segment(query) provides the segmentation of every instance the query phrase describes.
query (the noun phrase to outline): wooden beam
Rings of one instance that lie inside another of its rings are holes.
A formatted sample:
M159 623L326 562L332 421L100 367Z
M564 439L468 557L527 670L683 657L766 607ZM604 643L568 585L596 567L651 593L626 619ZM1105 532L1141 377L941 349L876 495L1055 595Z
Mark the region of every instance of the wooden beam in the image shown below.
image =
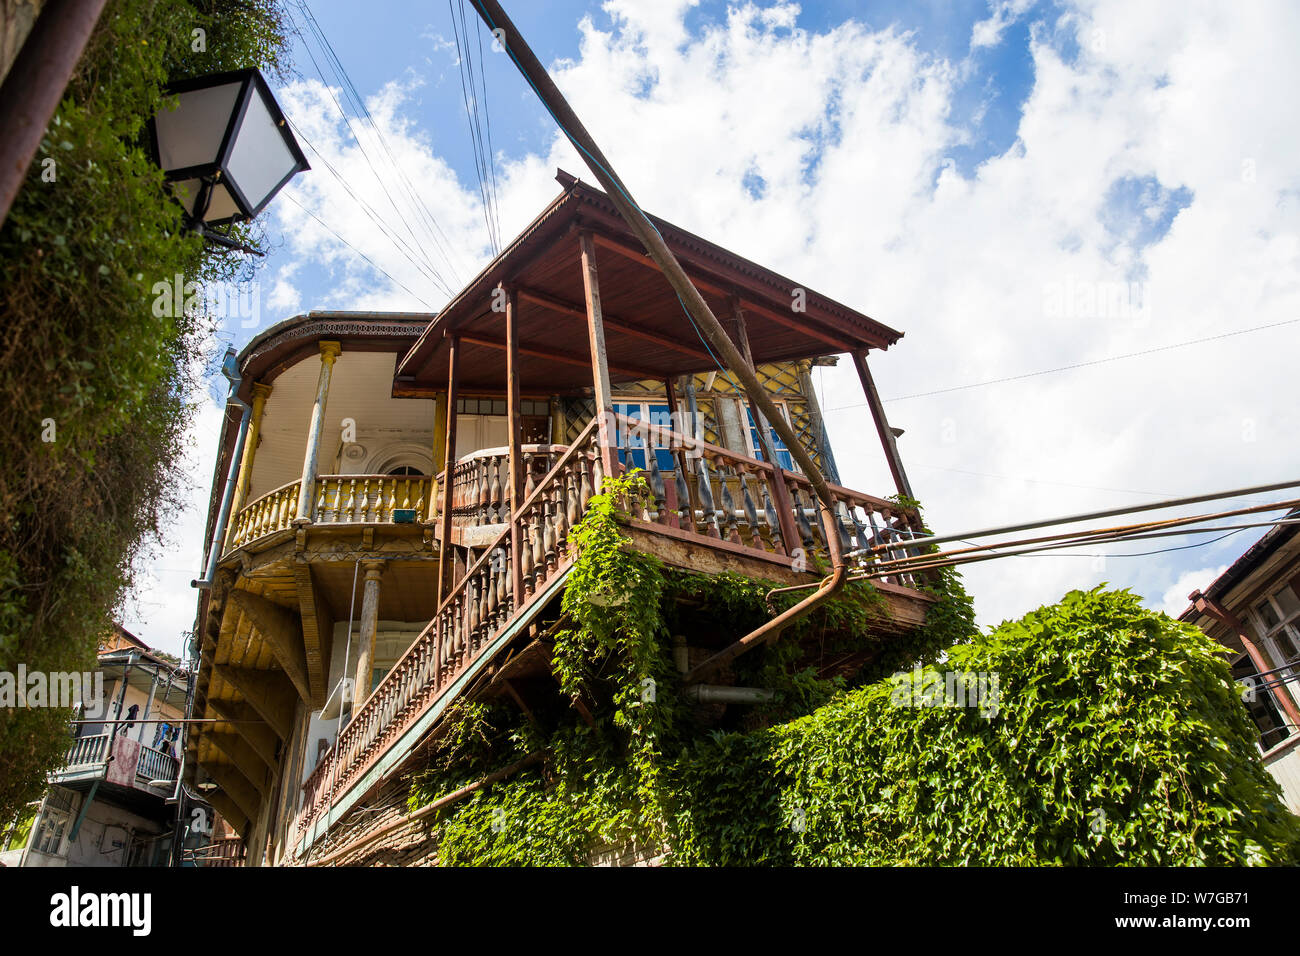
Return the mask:
M329 693L327 685L333 641L333 615L320 588L316 587L310 565L306 557L300 554L294 556L293 571L299 602L302 637L312 709L322 708Z
M226 794L218 790L204 793L202 799L211 805L242 839L248 831L250 821L237 804Z
M604 475L610 477L618 475L615 445L616 436L610 433L613 417L612 392L609 375L596 257L591 233L585 230L580 233L580 254L590 346L590 358L593 375L595 398L595 413L599 421L598 427L600 450Z
M251 823L259 818L261 801L259 792L236 767L228 764L209 764L202 765L209 775L238 807Z
M889 425L883 406L867 364L865 349L850 352L857 371L898 493L911 499L915 499L901 459L893 432Z
M226 665L214 665L213 671L238 690L282 740L288 740L291 735L293 716L293 702L296 692L287 677L280 671L262 671Z
M456 461L456 449L458 416L458 372L461 349L459 337L453 334L449 338L449 352L444 474L444 502L440 517L439 564L435 608L441 606L443 596L452 583L447 558L450 550L452 497L454 482L453 472Z
M228 601L248 616L261 637L271 648L282 668L297 690L302 699L310 704L312 697L308 676L301 621L299 615L263 597L246 590L231 590Z
M207 703L208 709L220 719L228 721L238 734L244 738L265 764L273 768L278 765L277 750L278 736L251 706L243 702L228 701L218 698L208 698Z
M804 315L802 321L748 298L746 302L751 310L790 329L798 331L834 347L839 352L849 352L862 346L841 335L827 333ZM654 270L662 272L658 265L647 254L612 237L599 233L594 233L594 242L624 257ZM698 288L725 298L732 290L723 285L721 280L705 277L697 268L683 265L683 269Z
M591 358L574 353L545 349L520 343L518 353L545 359L559 363L585 368L591 367ZM506 339L479 333L460 333L461 342L473 344L505 351L507 347ZM640 379L655 379L659 373L645 369L606 365L607 369L618 374Z
M506 305L507 373L506 378L509 455L508 496L510 504L507 513L509 524L511 550L510 575L512 596L516 610L523 606L522 546L519 522L513 520L513 513L523 503L523 490L520 407L519 365L518 297L515 288L509 286L506 290Z
M604 313L603 318L606 328L674 350L712 365L714 360L707 352L688 345L678 340L638 326L628 321L615 318ZM516 291L520 299L538 304L557 312L586 320L586 312L583 306L538 290L521 287Z
M207 730L205 734L213 745L223 752L257 790L264 796L268 770L274 772L275 767L268 767L243 738L234 733L226 733Z

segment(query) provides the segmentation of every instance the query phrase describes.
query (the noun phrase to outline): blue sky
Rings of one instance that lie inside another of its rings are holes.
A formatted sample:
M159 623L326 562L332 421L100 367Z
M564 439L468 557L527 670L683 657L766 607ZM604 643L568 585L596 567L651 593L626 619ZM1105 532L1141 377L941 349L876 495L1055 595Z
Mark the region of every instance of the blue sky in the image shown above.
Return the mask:
M1297 403L1288 400L1297 328L1300 310L1300 135L1276 92L1300 88L1294 48L1300 16L1293 4L1261 2L1247 8L1113 0L740 3L680 0L512 1L509 12L645 208L842 300L907 334L872 364L917 490L936 529L954 531L1277 480L1300 474ZM380 145L355 115L350 129L334 107L336 81L316 44L296 44L294 80L276 91L289 116L341 177L308 149L313 169L293 182L262 217L274 249L260 267L257 321L229 320L221 338L239 347L272 323L310 308L436 309L447 296L426 273L432 267L454 288L490 257L448 5L389 1L358 17L356 5L318 0L310 6L403 171L379 161ZM1245 530L1215 544L1143 557L1061 557L980 564L967 575L983 621L990 624L1105 579L1172 611L1259 534ZM586 172L507 58L486 48L484 63L502 238L508 240L555 194L554 167ZM188 582L199 562L192 528L201 524L219 411L199 415L193 476L195 508L147 571L124 623L166 648L193 618ZM819 374L819 390L846 485L882 494L891 488L879 451L855 438L867 426L858 382L844 363ZM431 246L399 178L410 181L449 242L449 263ZM966 391L941 389L1152 350L1150 354ZM1270 324L1271 328L1169 351L1166 346Z

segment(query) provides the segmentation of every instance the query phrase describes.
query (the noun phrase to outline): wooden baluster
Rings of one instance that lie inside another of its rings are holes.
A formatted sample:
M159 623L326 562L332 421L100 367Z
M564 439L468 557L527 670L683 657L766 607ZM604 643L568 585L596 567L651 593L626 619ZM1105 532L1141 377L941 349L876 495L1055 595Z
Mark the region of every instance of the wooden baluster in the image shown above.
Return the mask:
M397 495L397 488L398 482L396 478L389 478L387 481L389 491L389 495L386 510L387 514L381 520L392 522L393 518L393 512L398 508Z
M354 520L355 512L355 504L356 482L355 478L349 479L349 487L347 499L343 507L342 520L349 523Z
M547 579L556 570L558 563L557 543L555 533L553 502L552 502L549 495L544 495L545 502L544 521L544 534L545 564L547 571Z
M511 581L511 554L508 547L504 547L503 561L500 562L497 572L497 594L498 628L509 618L511 611L512 586Z
M584 512L588 502L593 496L595 486L592 480L592 463L586 454L581 452L575 456L580 476L579 487L580 503Z
M326 496L329 483L327 479L318 482L319 488L319 492L315 506L315 512L312 519L316 522L323 522L325 518Z
M411 487L411 482L410 478L406 478L403 483L402 488L402 498L400 508L408 511L411 507L410 495Z
M569 519L570 510L568 506L566 491L567 482L563 482L564 474L558 476L563 483L554 490L556 506L555 513L555 537L557 556L557 561L567 548L567 536L571 526Z
M787 545L782 534L779 516L774 505L766 475L760 486L763 500L763 513L770 537L776 552L788 554L795 545L792 543ZM772 472L767 472L767 476L771 476ZM778 476L775 480L780 480Z
M840 538L841 554L846 554L852 550L851 532L846 514L847 508L843 499L835 503L836 528Z
M523 451L523 473L525 482L522 494L524 499L527 500L535 489L536 483L534 472L534 461L535 453L531 451ZM512 504L512 510L518 507L522 502Z
M794 510L795 523L800 535L805 552L810 553L814 550L815 540L812 527L805 512L799 488L797 486L791 489L790 497Z
M491 476L489 511L491 517L488 523L500 523L506 520L505 513L505 496L501 478L501 474L503 470L503 460L501 456L491 456L489 468Z
M695 530L693 510L691 503L688 484L685 475L685 455L680 455L675 477L675 488L678 504L679 526L684 530L693 532Z
M563 496L566 503L567 515L566 538L567 531L579 522L585 509L585 502L580 500L579 475L572 464L562 469L560 477L563 483Z
M727 480L726 476L720 473L719 480L722 489L721 498L723 509L725 516L726 539L737 544L741 543L736 514L735 500L731 491L730 484Z
M751 475L749 469L741 470L740 478L744 511L748 525L750 540L750 546L757 549L765 549L765 545L761 536L756 506L750 490L749 483Z
M520 531L519 542L521 550L520 561L522 585L524 593L521 597L520 604L534 593L533 571L535 567L533 553L532 538L534 526L531 509L530 513L520 514Z
M709 475L708 462L706 456L701 456L698 462L698 483L700 501L706 535L715 538L720 538L712 488Z
M364 479L362 483L361 491L357 501L357 510L355 514L355 521L364 523L367 519L367 515L369 492L369 479Z
M413 507L417 516L421 521L426 513L426 496L431 486L431 480L423 478L418 478L416 484L418 497Z
M659 523L666 523L666 515L664 509L664 504L666 500L666 491L656 455L651 440L647 437L644 450L647 462L647 470L650 479L649 483L653 502L653 510L646 515L649 520Z
M540 590L547 577L546 560L546 551L544 539L545 531L545 499L541 496L530 509L531 517L532 553L533 581L534 590Z

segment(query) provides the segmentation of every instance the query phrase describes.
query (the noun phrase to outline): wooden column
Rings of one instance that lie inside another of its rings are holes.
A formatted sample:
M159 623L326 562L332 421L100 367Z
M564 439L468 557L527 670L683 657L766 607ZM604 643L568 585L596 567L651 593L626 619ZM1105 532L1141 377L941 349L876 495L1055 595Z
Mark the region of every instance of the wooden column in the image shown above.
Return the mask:
M452 333L449 339L448 377L444 467L445 500L440 515L440 528L437 606L441 605L443 598L448 591L452 582L448 560L450 549L451 524L457 423L458 419L458 366L460 351L459 337Z
M225 550L231 549L236 527L236 518L245 503L250 484L255 455L260 435L260 426L266 401L272 391L272 386L255 382L252 386L252 399L249 429L245 442L235 491L232 498L225 544Z
M385 562L380 560L363 561L365 572L360 620L359 649L355 683L353 715L355 717L370 692L371 674L374 662L380 593L380 583Z
M1250 635L1247 627L1241 619L1218 603L1207 598L1198 590L1193 592L1188 596L1197 612L1213 618L1228 626L1238 638L1259 674L1274 669L1261 650ZM1265 691L1285 715L1287 722L1293 727L1300 728L1300 711L1285 686L1279 686L1276 692ZM1270 678L1262 678L1266 684Z
M316 394L312 409L302 472L298 505L294 524L308 524L311 520L311 510L314 499L313 486L317 471L317 461L329 389L334 362L341 353L341 343L334 341L324 341L320 343L321 364Z
M616 476L617 452L615 444L617 436L612 415L613 411L603 319L598 280L594 245L590 231L581 231L580 236L581 258L596 406L595 412L598 417L600 451L603 471L606 476Z
M437 477L438 466L445 461L446 453L445 445L447 417L447 394L439 393L435 398L432 452L432 469L434 473L431 477L430 486L430 494L427 511L427 520L434 523L438 514L437 497L440 489Z
M896 486L898 494L913 499L915 498L903 466L894 435L888 423L887 418L866 361L866 351L859 349L851 353L869 407Z
M512 595L517 610L523 598L520 529L514 515L522 503L524 486L522 467L519 369L518 299L514 287L506 287L506 310L507 378L506 386L509 447L509 471L507 492L509 499L510 568Z

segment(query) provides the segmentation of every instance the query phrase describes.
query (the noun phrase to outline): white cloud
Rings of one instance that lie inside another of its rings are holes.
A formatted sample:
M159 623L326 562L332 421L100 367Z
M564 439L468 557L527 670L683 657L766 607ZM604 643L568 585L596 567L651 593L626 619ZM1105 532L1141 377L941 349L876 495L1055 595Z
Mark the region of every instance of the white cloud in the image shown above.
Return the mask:
M1195 590L1204 589L1227 569L1227 564L1215 567L1203 568L1185 572L1178 577L1161 596L1158 609L1163 611L1170 616L1176 618L1189 606L1188 595Z
M968 63L954 63L922 52L913 36L850 21L820 33L791 27L794 5L740 3L694 36L682 24L689 2L650 5L612 0L608 31L584 18L578 57L551 66L555 78L643 207L905 331L906 339L871 364L886 399L1144 350L1300 317L1300 128L1286 111L1287 91L1300 88L1300 60L1290 54L1300 27L1300 9L1283 1L1238 7L1087 0L1032 26L1033 82L1013 146L965 176L946 157L972 134L953 106ZM1296 326L1046 376L888 404L892 422L908 430L900 446L933 528L953 532L1273 480L1300 474L1300 403L1293 401ZM389 196L400 184L379 178L339 122L323 85L303 80L282 93L287 111L348 183L346 190L320 162L287 191L424 300L436 306L446 295L399 251L348 192L354 192L404 235ZM1131 559L1039 558L974 565L966 575L983 621L995 622L1101 580L1153 595L1180 588L1190 569L1230 559L1250 542L1239 534L1209 548ZM456 177L416 118L411 79L390 83L370 103L392 149L443 227L454 266L430 255L452 286L469 278L489 253L476 190ZM309 308L421 308L415 296L375 276L357 256L290 201L274 206L294 261L323 266L331 273L327 293L304 303ZM880 452L854 436L871 431L855 375L846 364L823 375L828 422L845 485L881 494L893 491ZM554 167L592 177L558 133L546 153L511 156L500 165L502 231L509 238L555 194ZM1104 206L1111 184L1127 177L1191 195L1162 238L1143 247L1140 230L1108 229ZM1048 308L1055 289L1124 282L1139 274L1146 307L1135 312ZM997 3L971 40L991 44L1022 11L1020 4ZM1079 42L1073 61L1057 49L1068 32ZM412 221L410 244L424 232Z

